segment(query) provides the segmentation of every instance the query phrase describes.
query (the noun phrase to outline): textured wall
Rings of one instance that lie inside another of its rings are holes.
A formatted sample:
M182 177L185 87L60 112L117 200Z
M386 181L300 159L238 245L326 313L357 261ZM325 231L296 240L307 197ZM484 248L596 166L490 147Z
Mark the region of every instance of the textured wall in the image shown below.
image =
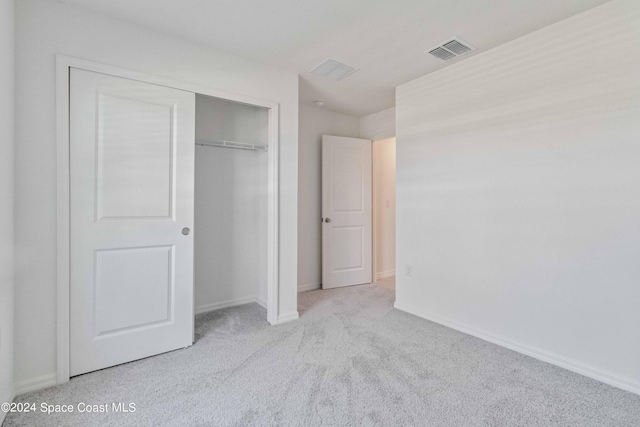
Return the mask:
M0 0L0 64L0 222L0 403L12 400L13 392L14 314L14 154L15 142L14 119L14 0ZM0 425L6 415L0 410Z
M396 137L395 119L396 115L395 107L360 118L360 136L367 139L378 140Z
M640 299L640 167L640 4L633 0L611 2L398 87L397 92L397 266L413 265L413 277L398 274L397 307L404 309L625 388L640 393L640 311L637 306Z

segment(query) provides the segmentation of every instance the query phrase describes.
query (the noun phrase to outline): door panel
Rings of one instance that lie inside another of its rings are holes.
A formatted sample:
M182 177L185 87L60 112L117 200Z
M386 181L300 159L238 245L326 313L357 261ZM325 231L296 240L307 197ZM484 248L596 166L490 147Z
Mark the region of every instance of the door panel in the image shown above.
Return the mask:
M103 336L109 333L130 330L153 324L171 321L171 298L174 282L172 271L173 257L173 246L168 246L157 247L96 250L96 263L95 302L96 336Z
M172 129L173 105L159 105L144 101L121 98L101 93L98 95L97 128L97 206L99 219L167 217L171 216L171 209L173 146Z
M322 190L323 224L323 289L367 283L372 282L372 211L371 140L331 136L324 135L323 140Z
M83 70L71 69L70 84L70 197L71 219L70 374L76 375L192 345L193 336L193 234L182 234L182 229L193 227L195 94L189 92Z

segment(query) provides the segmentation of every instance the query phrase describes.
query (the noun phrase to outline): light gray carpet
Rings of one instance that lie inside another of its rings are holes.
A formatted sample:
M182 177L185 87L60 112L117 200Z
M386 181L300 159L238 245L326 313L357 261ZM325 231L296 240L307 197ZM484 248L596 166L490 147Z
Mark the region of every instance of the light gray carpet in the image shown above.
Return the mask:
M198 340L193 347L77 377L68 384L18 397L18 402L79 403L135 402L137 410L132 414L73 414L69 415L9 414L5 426L188 425L261 425L310 426L324 425L447 426L640 426L640 396L628 393L399 311L392 309L393 289L387 286L366 285L336 290L308 292L300 295L299 302L302 316L299 321L275 327L266 325L264 309L254 304L218 311L197 317Z

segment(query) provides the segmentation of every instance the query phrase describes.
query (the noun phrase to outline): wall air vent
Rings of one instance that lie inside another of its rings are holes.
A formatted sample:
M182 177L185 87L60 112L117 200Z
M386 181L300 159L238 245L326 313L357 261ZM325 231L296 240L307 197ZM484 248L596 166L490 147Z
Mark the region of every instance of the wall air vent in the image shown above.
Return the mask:
M429 53L435 57L445 61L447 61L456 57L464 54L475 49L475 48L463 41L457 38L454 38L424 52Z
M340 80L357 71L356 68L351 66L332 59L327 59L312 69L310 73L320 76L328 77L334 80Z

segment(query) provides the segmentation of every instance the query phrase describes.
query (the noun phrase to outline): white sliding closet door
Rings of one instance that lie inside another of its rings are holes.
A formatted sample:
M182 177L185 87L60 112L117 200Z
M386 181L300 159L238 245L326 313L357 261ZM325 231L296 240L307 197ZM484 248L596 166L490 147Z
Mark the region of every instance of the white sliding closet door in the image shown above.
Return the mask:
M193 224L194 190L194 138L195 94L179 90L72 68L70 78L70 210L71 226L70 372L72 376L192 345L193 335L193 234L189 232Z

